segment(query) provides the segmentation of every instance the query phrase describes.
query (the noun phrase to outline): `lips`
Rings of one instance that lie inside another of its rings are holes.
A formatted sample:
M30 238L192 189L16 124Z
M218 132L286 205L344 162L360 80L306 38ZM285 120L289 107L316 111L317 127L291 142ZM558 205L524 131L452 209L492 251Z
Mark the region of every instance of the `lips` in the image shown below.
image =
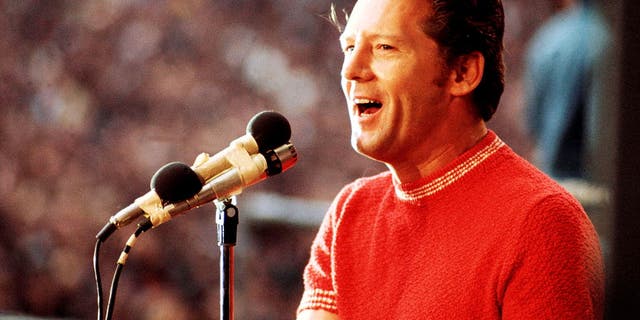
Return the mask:
M382 102L374 99L366 98L357 98L353 100L353 102L357 109L358 116L365 116L374 114L379 111L382 107Z

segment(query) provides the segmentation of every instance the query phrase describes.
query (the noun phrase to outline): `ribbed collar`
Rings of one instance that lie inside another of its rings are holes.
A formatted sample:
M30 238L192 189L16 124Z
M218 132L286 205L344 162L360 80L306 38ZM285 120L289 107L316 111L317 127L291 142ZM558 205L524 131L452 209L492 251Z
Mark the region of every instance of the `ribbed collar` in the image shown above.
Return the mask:
M470 172L506 144L490 129L482 140L481 140L473 147L462 154L451 163L434 174L414 182L408 183L399 183L394 181L394 186L396 195L400 200L414 202L429 196L433 195L450 186Z

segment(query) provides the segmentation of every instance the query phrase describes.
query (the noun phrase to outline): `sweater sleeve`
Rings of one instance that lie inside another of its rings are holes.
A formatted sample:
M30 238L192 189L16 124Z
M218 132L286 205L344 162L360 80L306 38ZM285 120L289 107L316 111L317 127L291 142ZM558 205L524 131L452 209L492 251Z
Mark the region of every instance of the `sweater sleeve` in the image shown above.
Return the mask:
M563 195L554 195L546 198L539 202L527 218L521 233L514 266L509 272L504 293L502 310L504 319L601 319L603 311L604 281L603 263L596 232L588 218L577 202Z
M311 246L311 252L309 261L304 272L304 292L299 306L297 312L299 313L305 310L325 310L333 313L337 313L336 292L333 285L332 254L332 246L334 235L334 230L340 195L333 202L324 218L316 236Z

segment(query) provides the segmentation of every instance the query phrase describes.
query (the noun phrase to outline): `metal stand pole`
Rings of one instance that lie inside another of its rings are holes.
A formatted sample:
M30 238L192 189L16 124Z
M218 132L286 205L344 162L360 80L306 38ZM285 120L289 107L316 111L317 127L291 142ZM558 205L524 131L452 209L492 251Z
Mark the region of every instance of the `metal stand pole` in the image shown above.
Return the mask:
M239 216L238 208L232 204L232 199L227 199L216 203L217 209L217 213L216 217L218 246L220 247L220 320L234 320L234 307L234 248L237 238L237 226L239 221L238 214Z

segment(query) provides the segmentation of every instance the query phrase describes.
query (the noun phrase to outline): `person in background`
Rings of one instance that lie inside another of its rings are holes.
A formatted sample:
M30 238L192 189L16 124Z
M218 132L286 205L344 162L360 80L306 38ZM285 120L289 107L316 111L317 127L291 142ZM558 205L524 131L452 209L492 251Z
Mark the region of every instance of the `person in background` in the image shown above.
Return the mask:
M387 165L389 170L375 176L361 178L344 187L333 201L312 245L310 260L304 271L304 292L298 308L297 319L598 319L602 317L604 284L603 265L597 234L580 204L554 181L516 154L486 125L496 110L503 90L502 40L504 29L503 7L500 0L455 1L451 0L359 0L356 4L340 37L344 58L341 73L341 82L351 123L351 143L356 152Z
M603 55L608 37L607 28L591 0L553 0L554 14L539 28L530 41L526 56L526 98L527 124L530 135L534 139L536 147L535 164L543 171L558 180L575 179L591 179L587 171L585 158L594 142L599 97L598 90L598 74L595 70Z

